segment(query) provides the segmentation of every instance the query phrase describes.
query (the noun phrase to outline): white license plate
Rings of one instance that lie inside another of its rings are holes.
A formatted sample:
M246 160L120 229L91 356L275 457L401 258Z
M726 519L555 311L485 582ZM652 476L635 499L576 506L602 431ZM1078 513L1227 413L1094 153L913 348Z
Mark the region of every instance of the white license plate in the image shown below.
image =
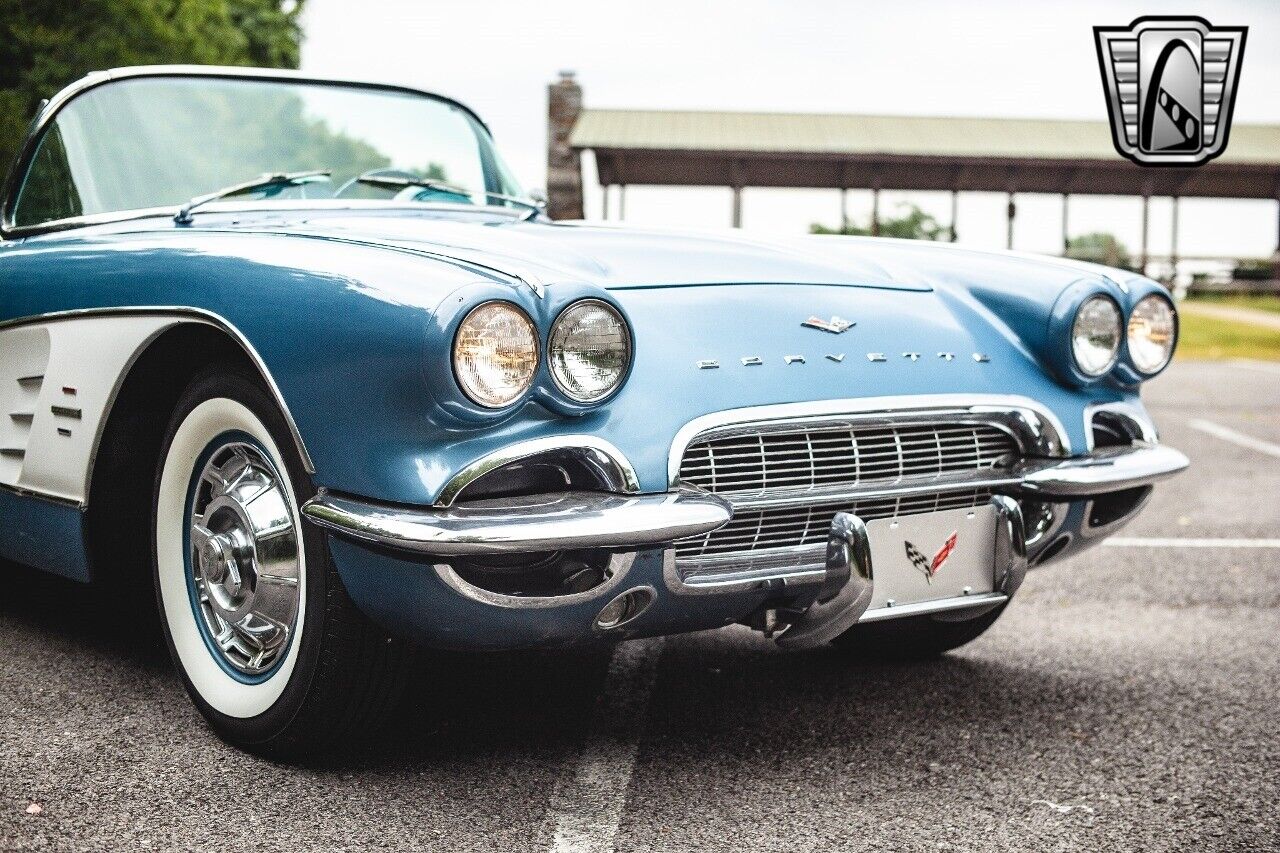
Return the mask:
M994 589L993 570L997 514L994 507L984 505L970 509L949 510L935 513L873 520L867 524L872 556L873 592L870 608L891 607L990 592Z

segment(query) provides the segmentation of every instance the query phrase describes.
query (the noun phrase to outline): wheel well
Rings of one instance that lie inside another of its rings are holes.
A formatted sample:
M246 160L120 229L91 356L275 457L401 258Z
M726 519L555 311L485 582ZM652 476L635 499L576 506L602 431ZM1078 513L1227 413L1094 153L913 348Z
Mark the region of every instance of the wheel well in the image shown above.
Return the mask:
M238 342L222 330L204 323L183 323L166 330L149 343L130 368L111 407L97 447L90 482L85 536L92 579L149 588L150 535L152 492L161 447L171 416L183 391L196 374L212 365L224 365L266 384L257 367Z

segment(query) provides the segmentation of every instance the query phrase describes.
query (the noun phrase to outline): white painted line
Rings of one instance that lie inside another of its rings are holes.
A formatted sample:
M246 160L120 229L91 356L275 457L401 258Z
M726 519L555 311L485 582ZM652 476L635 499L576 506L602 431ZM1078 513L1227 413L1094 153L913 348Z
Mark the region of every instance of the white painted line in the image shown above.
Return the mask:
M626 796L646 718L649 701L663 644L663 638L625 642L617 647L608 670L603 699L592 720L583 749L567 773L561 776L552 793L547 820L551 853L614 853L614 844L625 806Z
M1103 541L1105 546L1139 548L1225 548L1248 549L1280 549L1280 539L1261 538L1257 539L1235 538L1185 538L1169 537L1163 538L1111 537Z
M1230 363L1241 367L1275 375L1280 376L1280 362L1268 362L1250 359L1231 359Z
M1280 445L1256 438L1212 422L1200 419L1193 419L1188 422L1189 427L1243 447L1276 457L1280 459Z

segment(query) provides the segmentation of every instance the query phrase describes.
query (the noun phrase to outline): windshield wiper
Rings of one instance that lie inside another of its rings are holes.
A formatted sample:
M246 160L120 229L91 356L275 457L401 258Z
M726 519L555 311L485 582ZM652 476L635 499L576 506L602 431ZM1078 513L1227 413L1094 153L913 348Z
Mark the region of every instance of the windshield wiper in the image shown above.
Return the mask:
M190 224L193 220L191 215L194 209L207 203L240 193L276 187L289 187L314 182L323 178L328 178L331 174L331 170L313 170L288 173L265 173L253 179L223 188L207 194L195 197L182 206L174 217L174 222L183 225Z
M472 191L432 179L379 174L375 171L366 173L355 178L356 182L369 185L389 187L416 187L463 196L473 195ZM495 199L517 205L530 211L523 219L528 220L541 213L545 206L533 200L487 190L478 190L473 193L482 195L487 199Z

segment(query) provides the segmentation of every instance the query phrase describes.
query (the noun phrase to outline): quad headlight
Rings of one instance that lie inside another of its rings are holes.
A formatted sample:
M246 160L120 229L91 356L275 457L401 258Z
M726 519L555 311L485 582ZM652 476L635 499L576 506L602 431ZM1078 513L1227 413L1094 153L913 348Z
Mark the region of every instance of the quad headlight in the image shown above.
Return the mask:
M1175 312L1169 301L1163 295L1151 294L1138 301L1131 312L1128 324L1127 337L1129 355L1135 367L1141 372L1148 375L1156 373L1165 367L1172 355L1177 336Z
M1072 325L1071 338L1072 352L1077 367L1082 373L1091 378L1103 375L1115 365L1122 336L1122 322L1120 308L1109 296L1095 295L1084 301L1077 311Z
M551 374L559 390L570 399L578 403L593 403L604 399L614 392L625 377L631 358L631 336L626 323L616 309L601 300L586 299L572 305L561 313L552 328L548 347Z
M455 337L453 352L454 371L459 385L472 401L487 408L500 408L511 404L523 395L532 383L539 364L538 337L536 328L528 316L511 302L491 301L477 306L464 318Z

